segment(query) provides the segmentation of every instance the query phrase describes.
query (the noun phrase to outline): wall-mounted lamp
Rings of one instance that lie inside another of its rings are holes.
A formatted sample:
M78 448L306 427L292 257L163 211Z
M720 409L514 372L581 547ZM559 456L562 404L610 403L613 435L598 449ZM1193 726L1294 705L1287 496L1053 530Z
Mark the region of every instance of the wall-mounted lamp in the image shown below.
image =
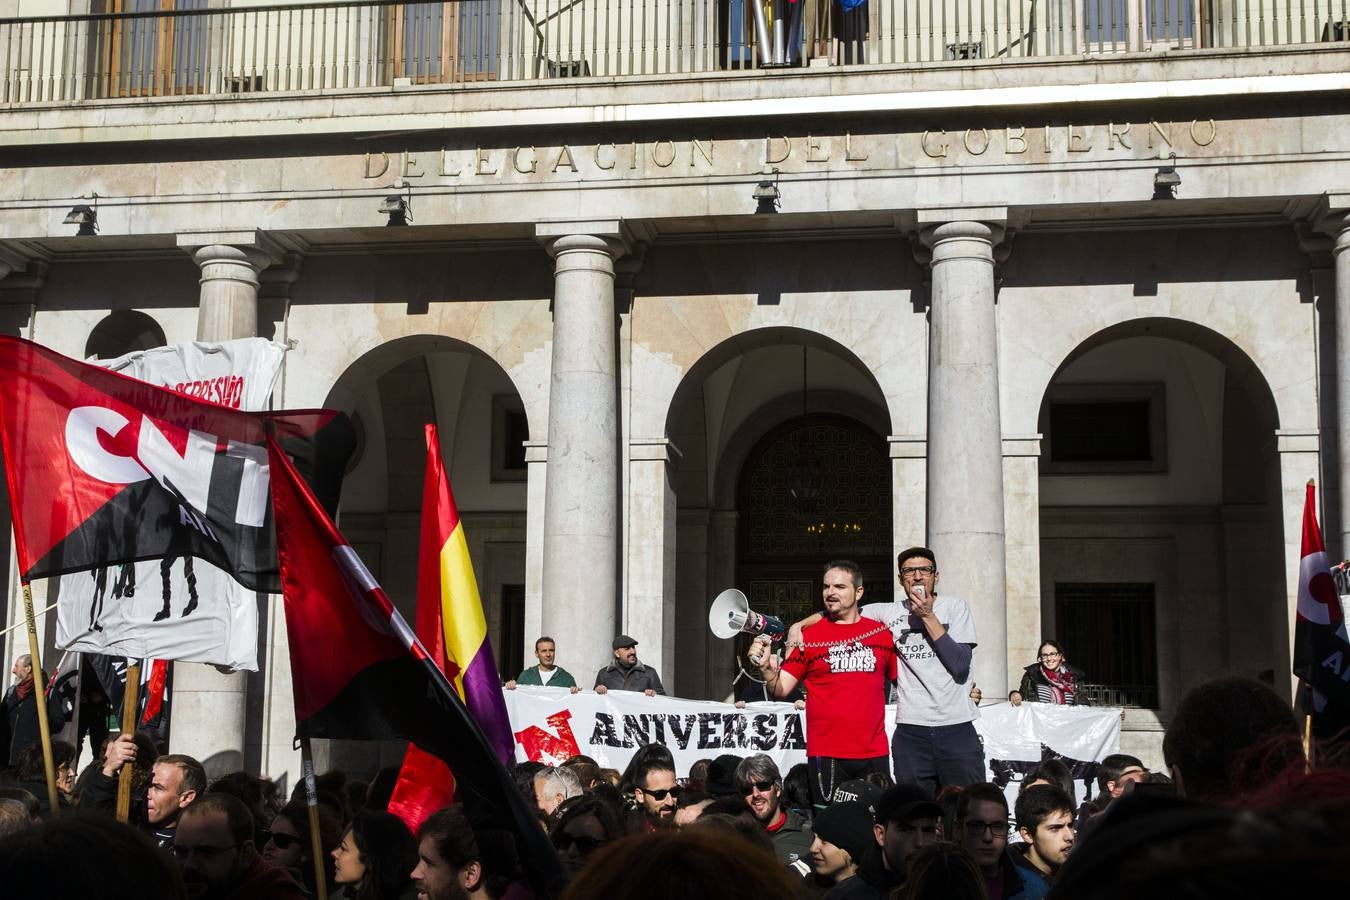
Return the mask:
M771 213L776 213L779 209L781 194L777 185L779 170L775 168L766 168L763 173L763 177L758 183L752 194L753 199L757 200L756 214Z
M1176 157L1174 152L1169 158L1172 164L1159 167L1154 178L1154 191L1152 199L1156 200L1163 199L1175 199L1177 189L1181 183L1181 178L1177 172L1175 163Z
M411 217L411 186L406 184L401 179L395 181L392 187L396 190L405 188L405 195L394 193L386 196L378 209L380 213L388 215L387 226L407 226Z
M93 236L97 234L97 193L93 193L91 197L94 201L94 205L78 204L74 206L63 220L63 224L80 226L76 236Z

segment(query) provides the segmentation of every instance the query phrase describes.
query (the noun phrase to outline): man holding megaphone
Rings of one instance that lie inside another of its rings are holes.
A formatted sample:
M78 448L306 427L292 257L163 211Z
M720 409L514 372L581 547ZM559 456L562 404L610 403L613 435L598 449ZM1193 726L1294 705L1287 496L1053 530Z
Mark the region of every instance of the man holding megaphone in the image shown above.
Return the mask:
M838 784L873 771L888 772L890 764L884 721L887 684L897 676L897 654L888 629L883 623L860 616L860 604L864 591L862 572L855 563L840 560L828 564L823 579L824 618L803 630L803 645L795 647L781 667L770 651L771 637L762 634L751 647L751 659L758 664L769 691L778 699L786 698L801 681L806 687L806 743L809 779L815 807L824 808Z
M869 604L862 612L888 624L900 662L897 686L897 723L891 746L896 783L918 783L934 794L944 785L964 785L986 780L983 746L973 725L979 696L972 679L972 657L977 641L975 625L968 605L957 597L937 591L940 578L933 550L912 546L897 556L898 577L903 594L901 601ZM790 627L788 645L798 642L821 616L817 613Z

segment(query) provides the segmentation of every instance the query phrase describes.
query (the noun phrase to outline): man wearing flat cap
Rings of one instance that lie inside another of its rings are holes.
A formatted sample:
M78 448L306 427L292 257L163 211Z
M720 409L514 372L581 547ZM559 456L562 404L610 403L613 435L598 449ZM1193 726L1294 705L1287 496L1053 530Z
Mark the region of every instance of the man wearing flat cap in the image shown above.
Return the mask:
M621 633L612 641L613 661L598 671L594 687L596 693L603 694L611 689L633 691L640 691L649 696L666 693L656 670L639 662L637 658L637 640Z

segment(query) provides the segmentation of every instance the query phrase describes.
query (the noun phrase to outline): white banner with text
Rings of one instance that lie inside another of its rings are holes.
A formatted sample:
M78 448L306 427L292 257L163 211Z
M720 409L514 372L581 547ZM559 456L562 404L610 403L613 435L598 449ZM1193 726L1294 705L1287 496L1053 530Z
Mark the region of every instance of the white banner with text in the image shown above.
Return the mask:
M693 762L726 754L748 756L759 752L771 756L783 773L806 760L805 713L786 703L757 703L740 710L729 704L613 691L600 695L589 691L573 694L562 688L521 687L503 692L516 742L516 759L555 764L577 754L593 757L601 766L623 770L639 746L657 742L671 750L679 776L685 776ZM1025 703L1018 707L1001 703L981 708L975 727L984 745L988 779L1014 794L1025 775L1046 760L1060 759L1073 774L1080 802L1094 791L1097 764L1107 755L1119 752L1121 722L1119 709ZM893 731L895 706L887 709L887 732Z

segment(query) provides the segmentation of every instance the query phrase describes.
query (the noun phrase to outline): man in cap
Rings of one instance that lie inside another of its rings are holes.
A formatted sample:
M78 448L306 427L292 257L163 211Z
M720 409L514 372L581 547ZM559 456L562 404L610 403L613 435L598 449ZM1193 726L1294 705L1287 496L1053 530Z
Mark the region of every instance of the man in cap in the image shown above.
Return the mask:
M857 876L847 882L848 890L839 896L850 898L885 898L904 881L907 861L919 849L938 840L942 809L923 788L913 784L902 784L885 791L876 802L874 824L872 828L872 845L859 864Z
M640 691L649 696L666 693L656 670L639 662L636 653L637 640L627 635L620 634L612 640L613 662L599 670L596 676L594 687L596 693L603 694L612 689L634 691Z

